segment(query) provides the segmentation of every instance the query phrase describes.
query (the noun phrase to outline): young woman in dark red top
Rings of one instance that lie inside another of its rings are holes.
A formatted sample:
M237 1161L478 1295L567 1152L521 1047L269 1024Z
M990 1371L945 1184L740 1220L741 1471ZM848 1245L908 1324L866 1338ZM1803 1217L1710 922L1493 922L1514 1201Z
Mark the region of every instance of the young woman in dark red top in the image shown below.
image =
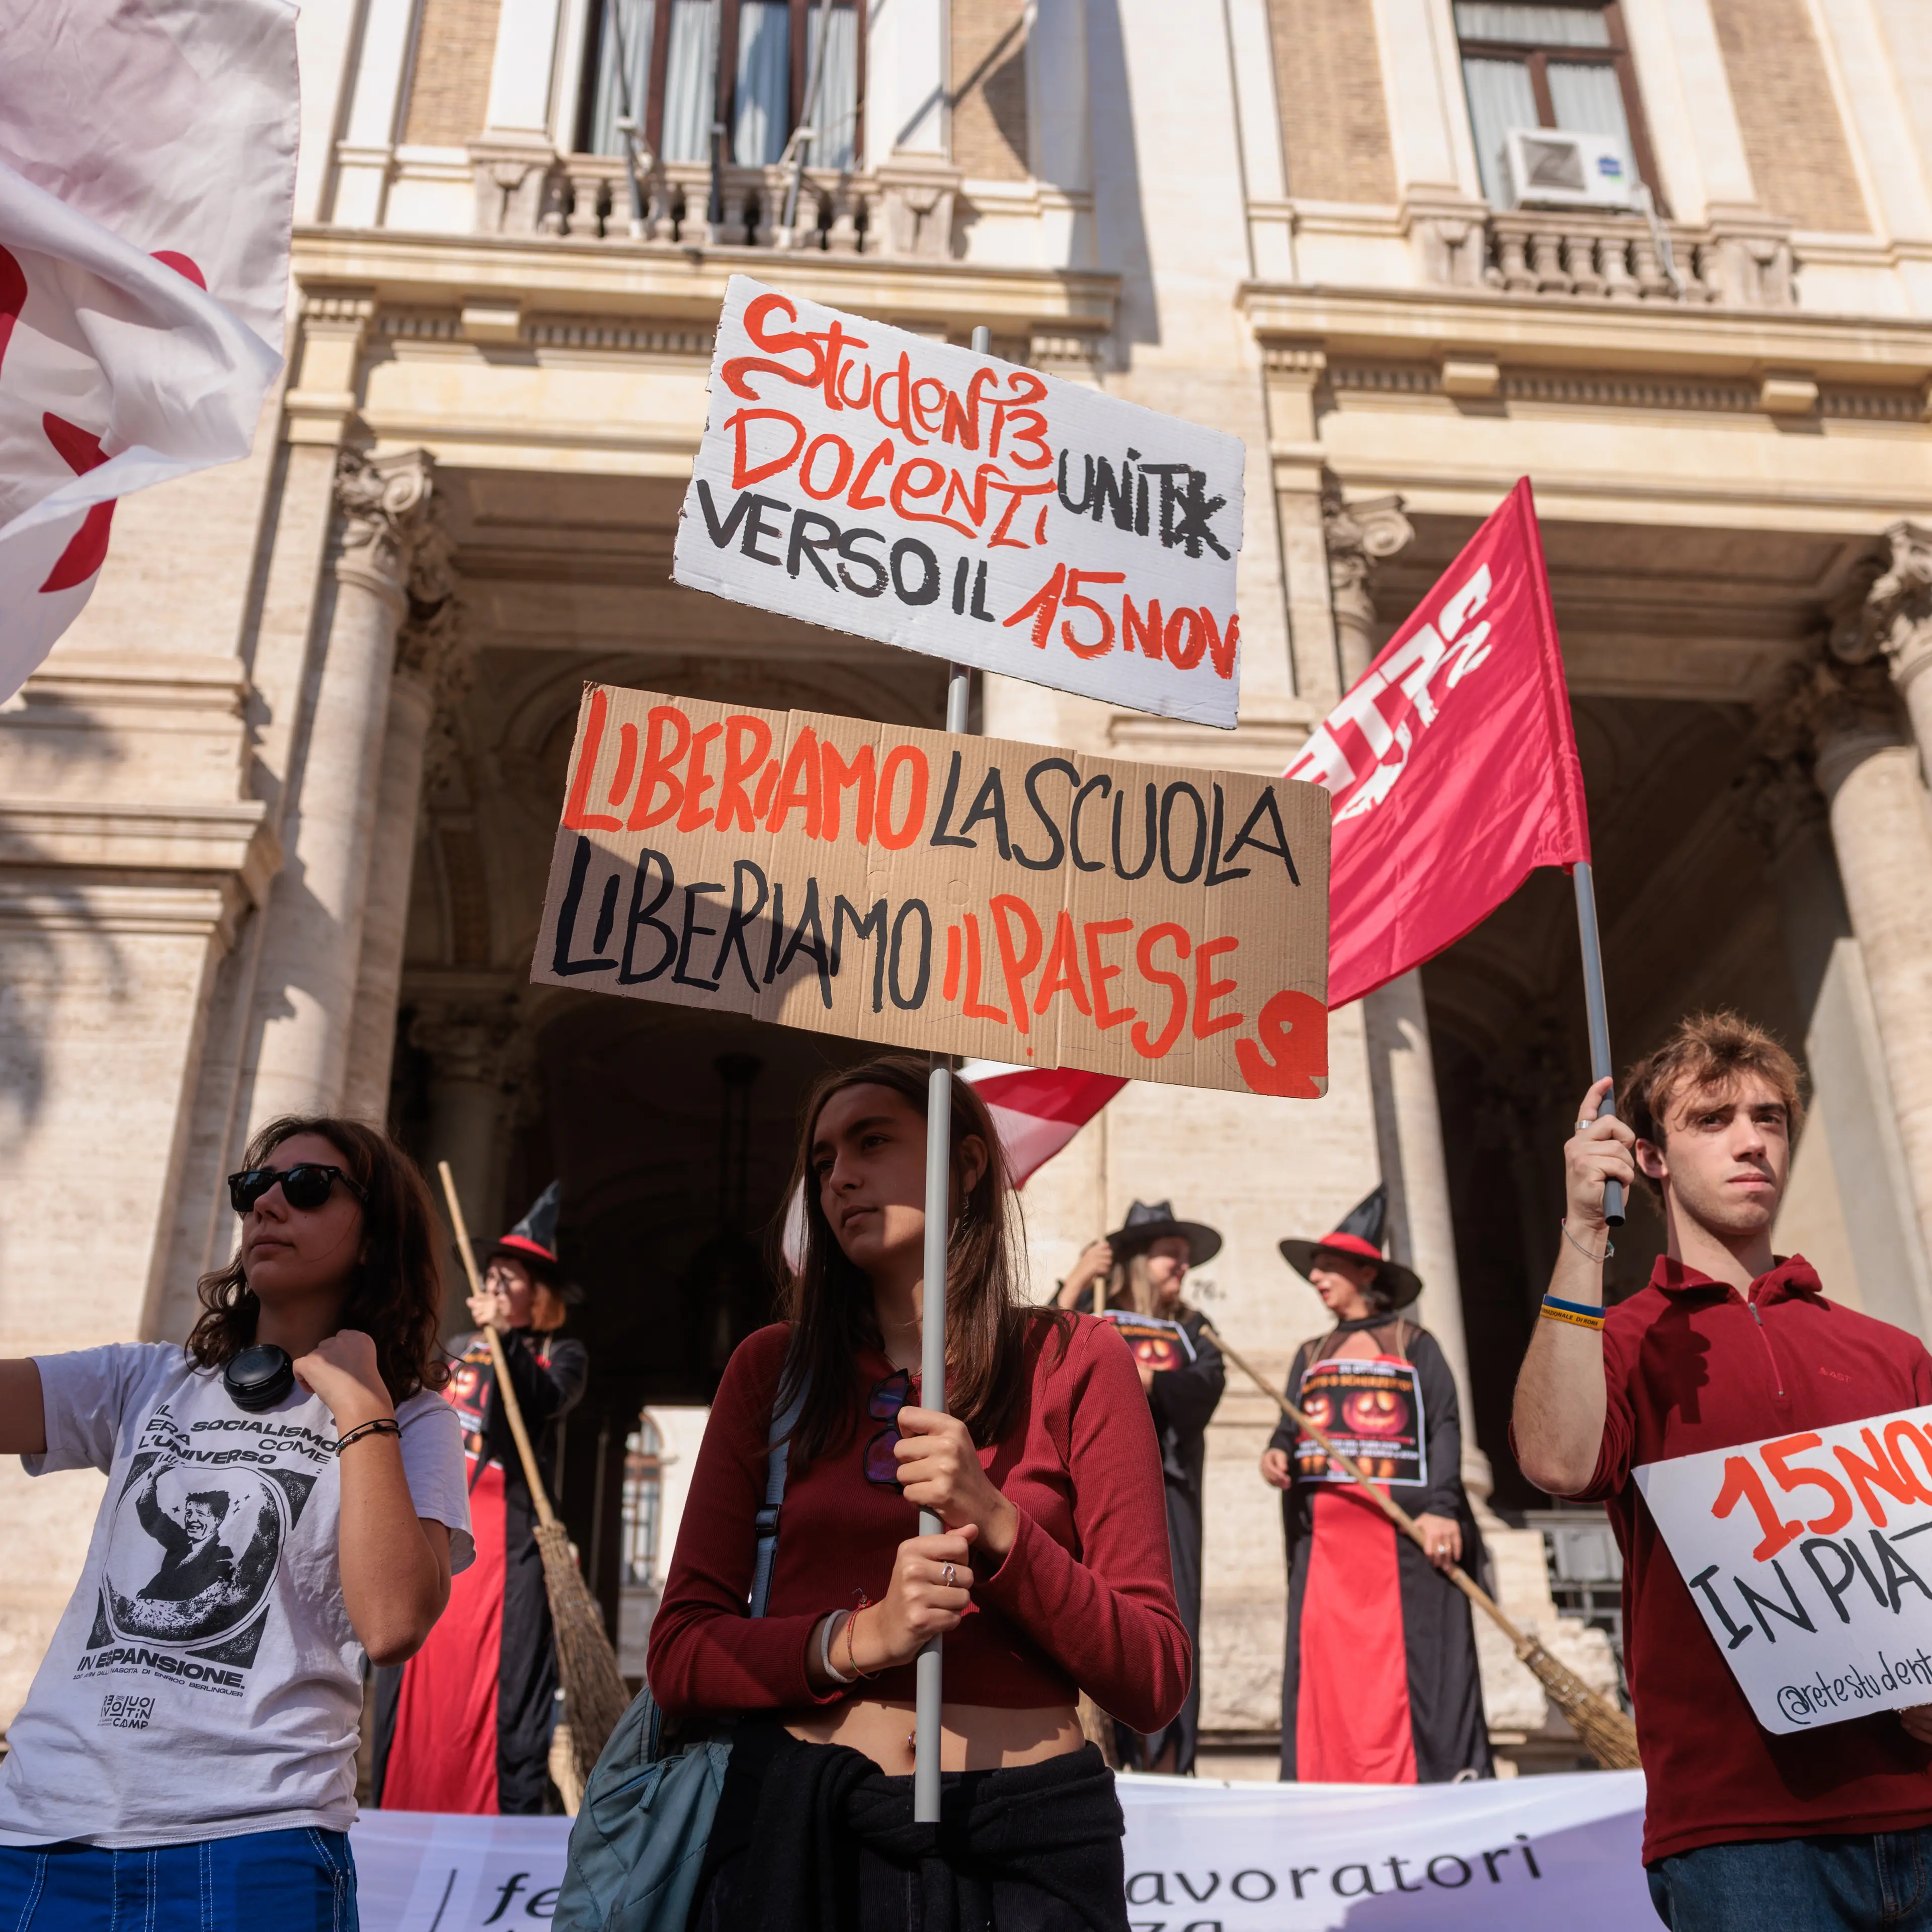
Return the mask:
M1181 1706L1192 1662L1172 1592L1159 1453L1130 1352L1108 1324L1027 1305L1019 1292L997 1132L970 1084L953 1082L946 1415L920 1408L926 1064L901 1054L826 1077L809 1101L798 1165L806 1210L805 1258L786 1292L786 1320L748 1338L726 1368L704 1441L649 1653L652 1689L670 1715L741 1714L694 1924L814 1928L984 1924L1006 1932L1126 1928L1120 1814L1109 1775L1079 1728L1079 1692L1138 1730L1157 1730ZM911 1822L914 1658L933 1636L945 1636L944 1824ZM766 1616L747 1616L771 1423L802 1388ZM921 1506L939 1514L942 1534L917 1534Z

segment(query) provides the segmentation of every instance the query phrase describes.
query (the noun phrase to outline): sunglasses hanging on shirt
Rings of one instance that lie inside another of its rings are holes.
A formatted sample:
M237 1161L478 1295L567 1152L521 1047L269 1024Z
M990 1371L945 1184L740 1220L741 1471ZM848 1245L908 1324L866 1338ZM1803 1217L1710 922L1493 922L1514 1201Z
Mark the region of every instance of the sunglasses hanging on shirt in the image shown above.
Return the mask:
M304 1162L283 1169L267 1166L250 1168L229 1175L228 1184L231 1206L238 1214L247 1214L272 1187L280 1182L284 1200L290 1208L300 1211L312 1211L322 1206L338 1182L359 1201L366 1203L366 1191L338 1166Z

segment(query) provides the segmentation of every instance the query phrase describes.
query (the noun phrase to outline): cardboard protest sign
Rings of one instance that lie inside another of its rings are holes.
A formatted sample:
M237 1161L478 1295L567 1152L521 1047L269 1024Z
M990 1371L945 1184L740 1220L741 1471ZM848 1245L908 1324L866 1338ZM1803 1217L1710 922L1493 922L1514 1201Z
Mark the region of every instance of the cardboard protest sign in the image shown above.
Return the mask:
M1759 1722L1774 1733L1802 1732L1890 1708L1932 1703L1932 1539L1918 1540L1932 1530L1932 1406L1642 1466L1634 1472L1640 1490L1708 1628Z
M831 309L736 275L729 282L711 371L708 416L674 546L675 581L760 608L1136 710L1231 728L1236 724L1239 650L1234 566L1242 537L1244 445L1238 440L1032 370Z
M1061 1066L1178 1084L1313 1099L1325 1090L1328 796L1316 786L1185 770L828 716L769 711L591 685L585 689L532 977L537 981L750 1015L818 1031L1024 1065Z
M1192 1339L1180 1322L1125 1310L1103 1310L1101 1317L1119 1328L1138 1364L1154 1372L1168 1372L1193 1364L1198 1354Z
M1318 1364L1305 1376L1298 1401L1304 1412L1373 1479L1396 1484L1425 1485L1428 1480L1423 1399L1413 1364L1372 1360L1333 1358ZM1354 1480L1311 1436L1300 1437L1295 1450L1297 1476L1301 1480L1349 1484Z

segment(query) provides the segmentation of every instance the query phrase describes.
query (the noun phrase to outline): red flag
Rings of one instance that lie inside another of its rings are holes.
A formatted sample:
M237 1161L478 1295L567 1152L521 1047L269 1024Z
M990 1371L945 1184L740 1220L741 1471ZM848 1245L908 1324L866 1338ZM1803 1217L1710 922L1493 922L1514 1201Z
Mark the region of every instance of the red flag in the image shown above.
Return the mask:
M1363 996L1454 944L1512 894L1533 868L1589 860L1587 807L1529 480L1524 478L1481 527L1364 674L1311 736L1286 776L1323 784L1334 794L1329 998L1331 1011Z

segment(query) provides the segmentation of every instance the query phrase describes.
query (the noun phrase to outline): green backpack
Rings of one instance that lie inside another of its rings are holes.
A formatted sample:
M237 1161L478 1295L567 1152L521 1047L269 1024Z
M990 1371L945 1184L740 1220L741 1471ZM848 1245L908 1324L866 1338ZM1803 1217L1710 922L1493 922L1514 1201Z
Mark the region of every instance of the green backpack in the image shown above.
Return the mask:
M566 1874L552 1921L553 1932L684 1932L695 1895L731 1751L731 1736L712 1737L664 1754L662 1716L646 1682L604 1747L586 1786L569 1838ZM766 1612L776 1551L780 1511L786 1484L790 1438L806 1394L802 1382L782 1412L775 1411L770 1427L766 1498L755 1519L758 1540L748 1613L756 1618Z

